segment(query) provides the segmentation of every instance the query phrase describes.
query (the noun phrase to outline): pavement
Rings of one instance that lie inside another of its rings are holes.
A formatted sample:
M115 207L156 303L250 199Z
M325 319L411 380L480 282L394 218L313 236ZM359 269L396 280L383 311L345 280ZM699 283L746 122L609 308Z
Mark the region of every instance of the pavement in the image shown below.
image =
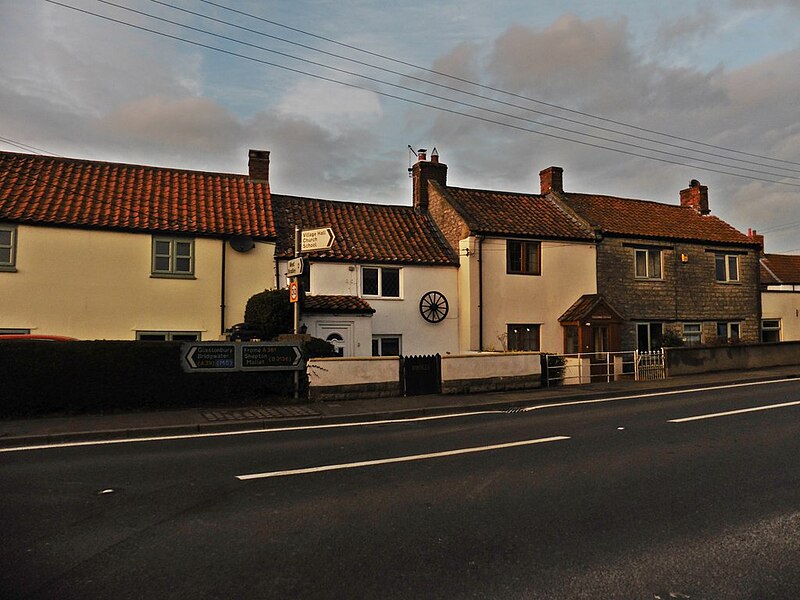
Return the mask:
M800 365L740 371L729 371L677 377L652 381L625 381L572 385L516 391L473 394L429 395L310 403L281 406L246 406L235 408L204 407L195 409L34 418L14 420L0 420L0 448L92 441L188 435L229 431L272 429L290 426L331 424L338 422L408 418L476 411L510 410L524 406L586 400L612 395L620 396L789 378L800 378Z

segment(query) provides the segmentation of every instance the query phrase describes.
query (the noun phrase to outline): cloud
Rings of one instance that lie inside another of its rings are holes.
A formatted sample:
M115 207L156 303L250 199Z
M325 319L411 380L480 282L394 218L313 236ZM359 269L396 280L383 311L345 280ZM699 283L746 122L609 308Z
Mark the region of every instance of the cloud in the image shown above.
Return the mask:
M517 94L683 138L796 162L800 127L796 119L796 91L800 86L800 48L733 70L677 66L651 58L636 46L625 19L583 19L567 14L543 29L513 26L479 48L471 48L472 64L482 65L476 79ZM539 170L551 165L563 166L567 190L613 194L677 203L678 193L693 177L710 186L712 212L744 230L751 226L763 229L792 215L799 221L795 188L714 173L708 169L773 179L800 173L730 160L737 158L770 165L790 165L728 152L603 121L505 95L504 101L614 130L631 133L646 139L637 139L537 114L483 102L486 106L576 131L547 130L542 125L493 115L489 118L552 135L539 135L449 115L436 115L422 135L439 149L454 185L537 192ZM658 155L666 162L652 161L601 148L567 142L552 136L568 137L637 154L653 154L634 145L658 148L671 154ZM687 147L701 152L654 144L652 139ZM700 33L705 25L698 21L687 35ZM587 138L581 132L608 139ZM671 163L695 164L688 168Z
M121 140L185 149L191 148L201 152L223 148L229 148L236 140L241 139L244 129L234 116L210 99L193 97L172 100L161 97L151 97L122 104L111 113L96 121L96 127L100 135L108 134Z
M377 95L369 91L347 87L329 82L312 80L302 80L290 88L277 103L276 112L285 118L308 118L326 130L339 131L350 126L352 121L373 122L381 118L384 113Z

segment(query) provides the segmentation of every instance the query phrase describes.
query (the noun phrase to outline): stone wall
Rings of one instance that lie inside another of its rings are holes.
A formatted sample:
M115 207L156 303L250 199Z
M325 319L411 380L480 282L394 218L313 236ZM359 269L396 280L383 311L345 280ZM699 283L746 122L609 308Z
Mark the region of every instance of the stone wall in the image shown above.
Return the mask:
M665 359L668 377L732 370L742 370L780 366L799 365L798 372L800 372L800 342L782 342L765 344L737 344L711 347L681 348L667 348Z
M621 328L622 350L633 350L636 346L636 322L663 322L665 330L672 329L681 335L683 322L700 322L702 326L702 343L713 343L716 339L716 321L740 322L742 342L757 342L759 338L760 293L757 256L753 248L727 248L687 242L662 242L642 239L607 237L597 247L597 268L598 292L626 319ZM660 280L636 279L634 267L635 248L660 248L662 253L662 276ZM735 283L722 283L715 280L715 253L727 252L739 255L739 281ZM681 254L686 256L686 262L681 260Z

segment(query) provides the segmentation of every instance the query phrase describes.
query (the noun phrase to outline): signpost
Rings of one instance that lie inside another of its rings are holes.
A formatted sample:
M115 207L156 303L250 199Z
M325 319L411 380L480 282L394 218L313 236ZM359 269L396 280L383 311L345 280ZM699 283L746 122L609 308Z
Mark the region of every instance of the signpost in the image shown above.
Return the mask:
M307 252L321 250L325 250L331 248L335 239L334 231L329 227L315 229L303 230L301 236L301 252Z
M185 372L216 372L301 370L305 368L300 347L291 343L275 342L256 342L236 343L214 342L188 342L182 345L182 365Z
M207 343L190 343L185 345L183 355L185 366L188 366L188 370L194 372L212 372L227 371L235 369L235 359L236 349L235 344Z
M288 260L288 264L287 275L290 277L294 277L302 275L303 271L303 258L296 258Z
M246 344L241 347L242 352L241 367L242 370L285 370L301 368L302 354L299 347L292 345L261 344L253 345Z

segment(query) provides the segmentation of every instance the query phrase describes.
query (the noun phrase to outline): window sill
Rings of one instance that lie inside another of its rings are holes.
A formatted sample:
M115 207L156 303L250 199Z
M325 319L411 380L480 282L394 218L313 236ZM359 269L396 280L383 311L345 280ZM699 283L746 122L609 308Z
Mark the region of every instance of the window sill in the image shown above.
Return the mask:
M194 280L197 278L192 274L180 274L158 273L151 273L150 278L163 279L177 279Z
M0 265L0 272L17 272L17 271L16 267L12 266L4 265Z
M635 276L634 281L639 282L644 282L663 283L666 281L663 277L661 278L638 277L637 276L636 278Z
M742 281L726 281L716 280L714 281L718 284L727 285L742 285Z
M397 301L401 301L404 299L401 297L388 297L382 296L366 295L362 295L361 298L369 300L380 300Z

